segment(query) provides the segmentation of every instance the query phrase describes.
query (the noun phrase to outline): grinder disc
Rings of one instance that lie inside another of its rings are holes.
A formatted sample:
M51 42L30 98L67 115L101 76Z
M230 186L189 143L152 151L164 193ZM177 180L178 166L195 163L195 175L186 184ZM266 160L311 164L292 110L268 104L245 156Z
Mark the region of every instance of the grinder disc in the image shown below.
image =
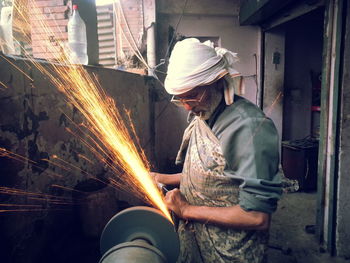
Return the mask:
M112 247L125 242L129 242L138 239L143 239L149 242L153 246L160 250L166 258L168 262L176 262L179 252L179 241L178 236L171 222L157 209L143 206L136 206L124 210L115 215L106 225L102 233L100 241L100 252L103 254Z

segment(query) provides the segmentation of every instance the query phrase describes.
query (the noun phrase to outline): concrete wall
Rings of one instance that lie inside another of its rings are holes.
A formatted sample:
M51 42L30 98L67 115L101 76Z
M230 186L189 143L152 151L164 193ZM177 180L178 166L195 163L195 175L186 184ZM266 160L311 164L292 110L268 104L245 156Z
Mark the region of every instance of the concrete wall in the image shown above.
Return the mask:
M236 65L236 69L246 76L246 89L243 95L255 103L256 101L257 83L256 79L257 69L256 63L259 63L259 55L260 48L259 43L260 31L258 27L250 26L240 26L238 17L239 9L239 1L220 0L215 2L207 0L203 1L196 1L189 1L177 30L177 34L189 37L217 37L219 41L220 46L238 53L240 60ZM186 121L186 112L180 109L176 109L173 105L169 105L158 120L157 132L159 141L166 134L167 141L159 143L160 147L158 151L163 164L171 165L180 143L183 130L187 125ZM158 61L165 56L168 47L170 30L169 32L169 26L175 28L183 11L184 1L168 1L162 0L157 2L157 23L158 31L157 52ZM160 104L158 112L165 108L168 103L164 102ZM165 78L164 74L158 72L159 78ZM161 70L166 72L166 67L162 67Z
M48 195L42 200L32 199L28 196L6 195L0 190L0 204L19 204L23 206L11 208L28 208L27 212L11 212L1 213L0 220L0 250L2 262L99 262L99 236L103 226L112 215L128 204L142 204L127 188L129 194L107 187L103 188L90 177L102 179L112 176L117 179L119 175L111 172L97 159L81 140L67 132L66 127L76 131L74 124L68 118L72 119L77 125L84 121L78 111L65 101L65 97L37 70L26 61L9 59L18 69L2 59L0 59L0 146L36 162L35 166L27 161L21 162L0 155L0 186L20 189L28 192L48 194L64 200L64 204L56 205ZM153 135L153 112L150 100L150 92L155 84L149 78L134 74L107 69L89 67L88 71L98 76L102 86L111 97L115 99L120 107L124 106L131 111L137 133L148 157L152 160L154 144ZM60 168L42 159L54 161L53 154L63 159L65 163ZM57 185L73 189L78 189L85 192L85 194L52 186ZM22 70L32 78L33 83L17 69ZM81 132L77 133L84 138L88 137ZM36 207L39 211L33 211ZM76 199L77 196L83 199Z
M277 128L280 140L282 137L283 107L284 74L285 72L285 33L283 29L277 28L278 29L273 29L265 33L265 37L264 50L265 54L264 61L264 78L263 101L263 109L265 113L268 117L272 119ZM274 59L273 61L274 54L279 54L280 58L279 64L275 64Z
M344 20L345 25L344 30L345 37L344 40L344 51L342 65L341 64L343 74L342 79L340 117L340 130L339 153L339 162L337 206L336 239L336 251L339 256L350 257L350 252L349 248L350 240L350 226L349 222L350 216L350 193L349 189L350 181L349 173L350 155L350 76L350 25L350 5L347 5L347 16Z

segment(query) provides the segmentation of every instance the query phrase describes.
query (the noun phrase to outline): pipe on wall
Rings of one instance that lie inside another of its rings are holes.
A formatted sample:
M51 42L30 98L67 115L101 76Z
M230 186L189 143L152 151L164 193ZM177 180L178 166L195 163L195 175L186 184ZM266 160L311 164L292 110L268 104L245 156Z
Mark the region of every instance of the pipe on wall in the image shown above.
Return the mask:
M150 69L154 69L156 65L156 41L155 36L156 38L155 29L155 24L153 21L150 26L147 29L147 62ZM153 76L153 70L148 70L148 75Z

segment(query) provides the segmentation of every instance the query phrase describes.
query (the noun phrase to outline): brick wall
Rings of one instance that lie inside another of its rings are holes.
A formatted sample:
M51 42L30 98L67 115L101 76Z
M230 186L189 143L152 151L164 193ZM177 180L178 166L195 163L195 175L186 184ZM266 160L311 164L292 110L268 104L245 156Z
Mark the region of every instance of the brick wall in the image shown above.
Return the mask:
M98 33L100 41L107 37L114 39L115 47L109 45L110 53L111 58L102 56L101 65L112 66L115 54L116 53L120 62L119 64L125 66L126 68L145 67L134 55L136 48L143 54L145 47L143 13L143 0L121 0L116 5L116 15L115 19L116 23L115 28L106 27L102 24L106 21L99 21ZM57 47L60 42L67 42L68 36L67 27L70 11L71 1L67 0L33 0L36 7L30 10L30 18L32 27L31 32L32 50L33 56L37 58L54 59L60 57L60 52ZM48 30L43 30L41 21L50 28ZM113 52L111 51L116 48L116 52ZM49 30L53 33L48 33Z
M60 54L58 46L58 42L67 42L68 36L67 32L68 16L70 10L69 5L67 0L34 0L35 4L34 8L30 9L30 17L32 30L31 32L32 48L33 56L37 58L53 59L58 57ZM47 30L43 28L42 24L43 23L47 26Z

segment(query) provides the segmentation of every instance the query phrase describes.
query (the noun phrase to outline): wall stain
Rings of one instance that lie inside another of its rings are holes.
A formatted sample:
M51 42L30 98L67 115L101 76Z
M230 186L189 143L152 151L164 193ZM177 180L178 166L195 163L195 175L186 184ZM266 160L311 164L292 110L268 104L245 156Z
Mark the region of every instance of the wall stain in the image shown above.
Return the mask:
M36 133L34 137L34 140L29 140L28 143L28 155L29 159L35 162L36 164L31 166L33 174L34 173L38 173L40 174L44 171L49 167L49 163L44 159L49 159L49 154L46 152L39 151L39 149L36 143L36 141L38 133Z
M62 143L60 148L61 148L62 151L67 151L66 145L63 143Z
M34 134L34 139L28 141L28 158L37 163L34 165L32 165L32 171L39 174L49 167L48 162L42 159L49 159L49 154L46 152L40 152L36 142L38 134L38 130L41 121L49 120L49 117L46 111L41 111L36 115L30 107L26 105L26 110L23 115L24 116L22 124L20 118L12 118L13 122L6 124L0 126L1 130L4 132L9 132L14 133L19 141ZM26 104L26 101L23 101L24 105Z
M21 127L20 121L2 125L0 127L3 132L7 131L16 134L16 135L19 141L33 134L38 130L40 121L48 120L50 118L49 117L45 111L39 112L39 114L35 115L31 108L27 106L27 109L24 114L23 127Z
M61 126L68 127L67 123L67 119L65 114L62 113L59 118L59 126Z
M24 169L25 164L22 162L9 158L5 156L0 156L0 185L2 186L13 187L19 182L18 173ZM11 149L13 144L9 139L0 137L0 146L6 149Z
M73 158L76 162L79 162L79 154L84 154L84 152L83 148L81 144L76 142L77 141L71 141L69 144L69 152Z

